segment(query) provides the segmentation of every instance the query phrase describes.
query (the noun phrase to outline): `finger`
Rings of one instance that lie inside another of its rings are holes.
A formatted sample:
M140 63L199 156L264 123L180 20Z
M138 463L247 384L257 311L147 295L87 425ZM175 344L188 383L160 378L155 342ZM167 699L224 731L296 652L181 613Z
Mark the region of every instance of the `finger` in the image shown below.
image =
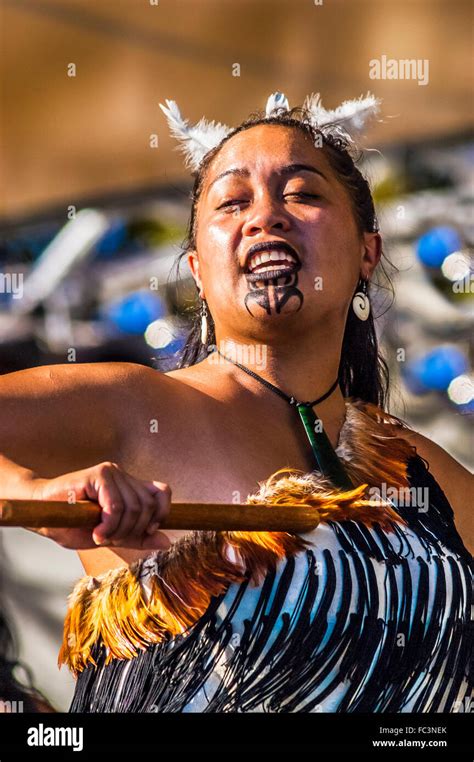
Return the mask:
M135 528L142 511L142 507L140 498L131 482L129 476L117 470L113 475L114 480L120 492L124 505L124 510L121 515L119 524L112 535L107 538L114 544L119 545L121 541L129 535L136 536Z
M94 529L92 535L94 541L98 544L104 544L116 530L120 524L121 518L125 508L121 494L110 471L102 473L100 479L96 493L96 497L102 510L100 523Z
M156 494L142 482L132 479L132 486L138 496L141 503L141 511L133 530L133 534L140 538L146 532L147 528L151 523L159 525L159 505Z
M157 531L160 525L169 514L171 509L171 490L168 484L157 481L143 483L144 485L154 496L155 502L155 510L152 518L148 526L147 531L150 535Z

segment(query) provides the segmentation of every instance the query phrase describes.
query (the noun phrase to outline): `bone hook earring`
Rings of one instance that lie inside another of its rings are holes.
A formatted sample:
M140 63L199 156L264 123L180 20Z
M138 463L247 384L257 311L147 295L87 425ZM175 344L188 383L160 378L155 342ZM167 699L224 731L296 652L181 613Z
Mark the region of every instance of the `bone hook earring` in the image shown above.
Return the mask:
M202 302L201 313L201 343L206 346L208 335L208 315L207 304L204 298Z
M362 283L361 290L358 290L354 296L352 301L352 305L355 315L362 321L366 321L370 314L370 302L367 291L368 289L368 281L361 279L358 284Z

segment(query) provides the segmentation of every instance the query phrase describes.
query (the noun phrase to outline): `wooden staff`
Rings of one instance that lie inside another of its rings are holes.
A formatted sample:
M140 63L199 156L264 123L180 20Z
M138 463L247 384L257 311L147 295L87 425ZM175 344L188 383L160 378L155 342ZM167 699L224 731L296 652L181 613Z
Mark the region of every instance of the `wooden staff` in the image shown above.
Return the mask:
M168 517L160 524L160 529L171 529L229 531L280 531L296 533L305 533L317 527L320 519L317 509L304 505L233 504L211 503L172 503ZM100 521L101 509L97 503L90 501L78 501L72 504L65 501L53 501L6 499L0 499L0 527L13 527L50 528L54 527L65 528L95 527Z

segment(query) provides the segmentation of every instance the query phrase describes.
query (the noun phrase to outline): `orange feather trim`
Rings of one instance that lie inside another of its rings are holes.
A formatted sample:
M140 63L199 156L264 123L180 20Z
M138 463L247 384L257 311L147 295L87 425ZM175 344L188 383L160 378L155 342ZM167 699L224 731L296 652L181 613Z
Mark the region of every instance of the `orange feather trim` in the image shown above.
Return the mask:
M85 577L77 583L71 595L64 627L64 639L59 655L59 665L66 663L75 675L93 662L92 647L99 641L107 650L106 664L115 658L130 659L152 644L185 632L204 614L214 596L222 594L231 583L240 583L248 577L253 585L259 585L268 571L276 568L281 560L302 551L311 544L311 533L303 536L280 532L190 532L167 549L126 567L114 569L99 577ZM409 488L406 472L407 459L417 450L398 434L403 422L373 405L349 399L346 403L346 419L340 433L338 453L356 487L347 491L335 490L328 480L315 473L306 474L295 469L283 468L271 475L257 493L248 497L246 503L305 504L317 508L321 522L355 520L370 526L376 523L389 533L394 522L404 524L400 516L383 499L371 497L370 488L384 484L388 487Z

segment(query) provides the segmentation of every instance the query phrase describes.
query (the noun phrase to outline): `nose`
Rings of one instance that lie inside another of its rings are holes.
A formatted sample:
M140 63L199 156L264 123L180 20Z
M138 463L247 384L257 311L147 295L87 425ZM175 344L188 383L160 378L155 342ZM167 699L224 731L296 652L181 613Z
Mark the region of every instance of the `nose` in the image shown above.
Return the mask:
M288 216L280 204L267 192L259 200L255 199L244 222L242 229L242 235L247 236L254 236L261 232L269 232L274 229L287 231L290 227L290 222Z

